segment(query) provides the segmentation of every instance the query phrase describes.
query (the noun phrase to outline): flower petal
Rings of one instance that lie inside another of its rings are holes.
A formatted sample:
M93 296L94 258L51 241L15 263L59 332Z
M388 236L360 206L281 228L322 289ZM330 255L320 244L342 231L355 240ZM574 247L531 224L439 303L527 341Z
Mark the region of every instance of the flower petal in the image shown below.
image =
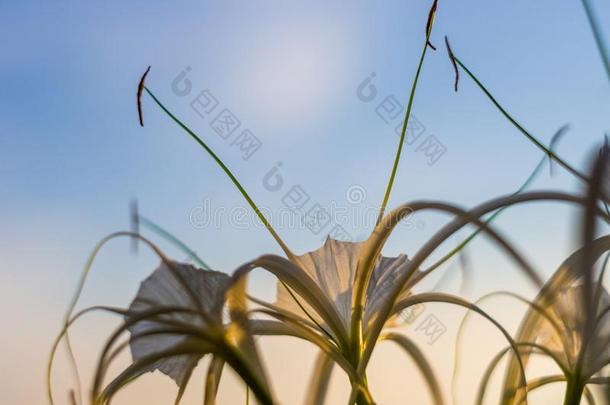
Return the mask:
M328 238L321 248L298 257L302 269L319 287L323 293L333 304L341 319L343 326L348 330L352 315L352 299L353 289L358 261L365 242L346 242ZM388 257L380 256L376 262L367 291L367 301L365 313L365 322L373 318L376 313L387 299L387 295L391 290L400 273L404 271L409 262L406 255L400 255L396 257ZM293 296L282 283L278 281L277 288L277 298L276 305L301 317L313 317L316 322L323 323L321 317L309 306L305 303L296 302ZM409 294L405 291L401 296Z
M168 265L163 263L142 283L136 296L129 307L130 315L126 319L154 308L173 306L195 309L199 309L206 312L221 325L222 321L221 313L217 304L222 298L230 282L230 277L223 273L198 269L191 265L171 262L173 269ZM133 337L130 341L130 348L134 362L153 354L168 350L184 342L187 338L178 334L166 334L135 337L164 326L163 321L183 323L196 328L202 328L209 327L197 313L173 312L159 317L159 321L151 320L141 320L128 328ZM171 377L179 386L183 385L201 356L188 354L164 358L141 370L142 373L158 370ZM197 299L196 303L192 302L191 295Z

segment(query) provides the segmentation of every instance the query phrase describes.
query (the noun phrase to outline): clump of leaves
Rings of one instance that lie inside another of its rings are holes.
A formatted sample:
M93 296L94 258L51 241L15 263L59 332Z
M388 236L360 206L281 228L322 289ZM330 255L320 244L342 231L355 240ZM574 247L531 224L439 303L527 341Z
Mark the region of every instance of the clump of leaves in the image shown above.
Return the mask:
M545 153L545 157L518 192L485 202L469 210L440 201L413 201L385 213L401 156L417 85L428 49L436 49L430 41L437 9L437 0L430 8L417 69L409 94L402 131L375 228L364 242L345 242L329 239L317 250L300 255L291 251L235 176L206 142L166 108L146 85L147 69L137 88L138 119L143 126L142 97L145 93L214 160L246 200L286 255L263 255L240 266L230 275L213 270L195 253L171 234L133 210L133 231L113 234L101 241L89 258L76 294L69 307L62 330L54 345L48 369L48 395L52 404L51 373L55 353L61 341L65 340L72 358L67 331L77 319L91 311L102 310L120 315L123 321L106 343L100 355L90 395L91 403L106 404L125 386L147 372L158 370L172 378L179 387L176 403L180 402L193 370L203 356L211 357L206 379L204 404L214 404L225 364L235 370L262 405L277 403L254 339L256 335L278 335L295 337L310 342L320 350L314 369L306 403L311 405L324 403L330 374L335 364L346 374L352 386L348 404L375 404L367 382L367 368L376 345L383 341L392 341L414 360L426 381L434 404L443 404L440 386L433 368L417 345L407 337L390 329L402 311L420 303L439 302L462 307L481 316L497 328L509 346L493 360L482 382L479 400L483 398L487 381L503 355L511 353L503 395L503 404L527 402L527 392L556 380L567 381L566 404L577 404L587 384L609 382L597 375L609 361L605 359L609 334L606 320L610 298L602 286L602 274L594 282L592 268L598 257L610 247L609 237L593 240L595 218L600 217L607 221L610 216L598 207L598 201L609 201L602 187L605 153L589 177L581 174L554 152L530 133L509 114L455 54L444 38L456 74L455 87L457 92L460 68L476 83L510 122ZM484 233L502 249L541 291L530 307L516 339L495 319L477 305L457 296L441 293L414 293L413 287L459 252L480 233ZM559 201L583 206L585 214L584 248L567 260L546 285L523 256L491 226L492 221L507 207L536 201ZM129 308L92 307L75 314L74 310L92 264L99 250L109 241L119 237L127 237L145 244L159 257L161 264L142 284ZM429 239L413 256L386 257L381 253L385 243L397 225L410 214L426 209L452 214L453 219ZM554 161L587 184L590 193L585 197L559 192L525 192L547 158ZM278 279L276 302L270 303L247 295L247 275L258 268L270 272ZM555 377L530 381L526 379L525 370L529 357L538 351L554 359L563 371L563 380ZM139 225L150 229L182 249L199 267L170 260L151 242L140 235ZM422 270L423 263L450 238L467 225L477 226L476 231L431 266ZM129 347L134 361L107 384L108 368L121 352ZM582 318L572 305L576 303L585 313L595 315ZM119 341L126 334L130 334L127 341Z

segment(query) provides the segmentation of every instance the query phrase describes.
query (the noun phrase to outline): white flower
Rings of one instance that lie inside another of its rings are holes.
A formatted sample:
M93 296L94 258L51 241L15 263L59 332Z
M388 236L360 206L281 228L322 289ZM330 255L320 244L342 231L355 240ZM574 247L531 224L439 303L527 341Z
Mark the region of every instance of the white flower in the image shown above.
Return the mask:
M546 308L548 316L555 320L559 328L555 328L549 321L541 321L536 333L535 342L553 352L564 368L568 370L575 370L580 355L583 350L583 344L586 334L586 304L584 300L584 284L580 283L561 289L556 293ZM588 377L594 374L610 362L610 316L607 310L610 305L610 297L605 289L601 286L598 302L593 304L598 306L596 313L590 340L584 349L581 372ZM595 283L591 291L596 292L599 285Z
M129 344L134 362L99 393L100 385L111 357L104 352L91 395L102 403L107 403L120 388L142 374L158 370L172 378L179 386L176 404L180 401L193 370L202 357L210 353L213 357L208 370L205 403L214 403L217 387L225 361L244 379L262 403L269 404L273 403L266 377L255 346L246 313L245 294L235 294L233 289L245 288L244 280L237 280L223 273L195 268L191 265L167 261L163 261L159 267L143 282L125 317L121 330L127 329L131 334ZM228 301L231 312L223 317L223 309ZM109 340L109 348L119 334Z
M301 269L318 285L322 292L333 304L347 333L352 317L352 308L353 292L357 267L365 242L345 242L327 238L323 246L316 250L297 257ZM379 311L385 302L400 273L404 273L409 261L406 255L402 254L396 257L378 256L367 290L367 298L363 323L367 325ZM292 294L286 288L285 283L277 282L277 306L305 319L312 317L320 324L324 324L324 320L305 302L297 302ZM398 299L405 298L410 294L404 289ZM396 317L387 321L391 325Z
M230 277L224 273L198 269L191 265L173 262L175 273L164 262L147 278L143 281L135 298L130 305L127 321L152 310L172 307L189 309L193 312L174 311L158 317L160 321L143 320L128 327L131 334L130 347L134 362L167 350L190 338L179 334L157 334L136 338L132 337L167 328L166 324L161 321L180 323L204 330L206 324L198 311L203 309L213 321L217 321L216 325L206 325L212 327L222 325L222 301L226 290L230 284ZM141 373L158 370L171 377L179 386L183 385L204 353L174 356L162 359L142 369ZM183 284L188 285L188 290Z

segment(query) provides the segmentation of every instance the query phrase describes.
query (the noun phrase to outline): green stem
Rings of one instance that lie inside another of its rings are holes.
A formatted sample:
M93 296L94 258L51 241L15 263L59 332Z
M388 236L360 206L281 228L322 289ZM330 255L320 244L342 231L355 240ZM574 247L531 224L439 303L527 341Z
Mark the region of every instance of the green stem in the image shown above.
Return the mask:
M358 405L375 405L375 403L370 392L368 388L368 383L365 375L364 378L361 384L362 391L360 391L356 398L355 404Z
M247 192L237 179L228 168L204 141L168 110L146 86L143 86L145 90L162 110L176 123L196 141L215 161L230 179L254 211L258 217L290 259L293 259L295 256L281 239L270 223L259 209Z
M166 230L152 221L143 216L138 215L138 219L142 224L169 241L185 253L200 267L205 270L211 270L211 267L206 264L198 255L183 242Z
M411 89L408 101L399 142L389 180L386 189L377 220L378 225L383 217L383 216L388 203L397 171L401 156L409 120L417 85L426 55L428 47L431 46L430 41L437 5L437 0L435 0L430 10L426 27L426 34L424 43ZM356 282L356 289L353 301L352 312L352 318L350 328L350 337L352 341L352 348L351 348L354 364L358 364L362 353L362 322L364 314L364 296L368 279L361 282ZM368 274L365 270L362 274Z
M479 87L507 119L524 135L539 148L547 154L552 159L573 175L583 181L588 183L589 179L584 175L579 172L552 151L537 139L513 118L499 103L495 98L477 78L458 58L454 56L455 61L463 70Z
M402 151L409 119L418 82L428 48L431 44L430 39L434 23L437 6L437 0L434 0L429 13L427 22L425 39L419 60L415 76L412 84L400 138L393 165L377 220L377 225L381 222L391 193ZM355 281L356 286L352 304L352 315L350 327L351 351L353 364L357 366L361 360L363 349L362 341L364 310L366 290L369 281L370 273L367 268L362 271L358 271L357 274L368 274L367 279ZM372 260L370 266L374 266L375 261Z
M144 85L145 90L162 110L187 133L212 157L234 184L268 230L283 250L289 259L300 266L300 260L288 247L282 240L269 222L237 179L228 168L204 141L167 109L153 93ZM314 319L303 307L297 298L291 291L284 281L280 280L296 302L303 310L310 319ZM180 241L168 234L163 235L180 244ZM188 247L184 246L189 250Z
M365 395L360 394L357 398L356 403L356 405L370 405L370 404L366 399L364 396Z
M395 178L403 147L407 128L418 81L428 47L429 39L429 34L428 34L420 57L417 69L411 89L404 120L399 142L390 176L386 189L377 220L377 224L381 221L389 199Z
M564 398L564 405L579 405L582 397L585 386L584 385L577 376L571 376L567 381L565 397Z
M599 22L588 0L582 0L583 6L592 30L599 53L602 59L603 64L609 80L610 80L610 57L609 52L605 44L602 39L602 34Z

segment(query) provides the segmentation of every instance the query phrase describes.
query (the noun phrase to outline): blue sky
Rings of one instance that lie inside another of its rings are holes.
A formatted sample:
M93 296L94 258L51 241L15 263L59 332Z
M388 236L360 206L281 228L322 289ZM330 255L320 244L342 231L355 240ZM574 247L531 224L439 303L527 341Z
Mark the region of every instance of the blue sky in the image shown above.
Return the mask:
M274 242L260 226L196 229L189 220L194 209L207 199L214 208L244 206L242 198L208 156L156 108L149 97L144 98L145 128L138 126L134 96L139 77L148 65L153 65L147 85L180 117L205 139L234 172L258 203L275 214L282 209L282 196L290 185L300 184L310 196L310 204L346 204L346 190L355 184L366 191L366 204L375 205L381 200L398 138L374 110L387 95L405 103L423 38L429 2L306 2L282 3L270 1L98 2L69 1L58 3L22 1L0 4L0 35L5 39L0 60L2 99L0 106L0 209L3 231L0 237L0 253L7 267L2 273L3 304L18 304L27 318L43 319L52 334L88 252L103 235L128 227L128 201L138 197L141 211L182 238L213 266L229 272L241 263L264 252L280 252ZM443 46L443 35L449 35L455 53L469 66L521 123L547 142L558 128L568 122L572 128L560 145L559 153L582 170L609 128L610 89L580 1L478 1L440 2L432 39L439 51L428 53L413 109L414 116L446 147L446 153L431 167L415 144L404 152L390 206L416 199L444 199L468 206L518 189L542 155L510 125L464 74L457 95L453 91L453 72ZM548 275L578 240L572 231L578 213L565 207L540 205L507 212L497 224ZM116 242L101 256L98 270L86 292L85 302L125 304L155 263L154 257L130 257L127 242ZM243 160L238 149L210 129L211 116L202 120L188 105L195 93L208 88L263 144L249 160ZM447 218L428 214L418 217L421 227L400 230L388 243L388 253L413 252ZM520 275L485 242L480 242L481 255L473 260L482 268L498 265L498 270L481 271L484 291L510 279L518 286ZM278 230L295 252L316 249L327 230L316 235L303 228ZM560 170L552 180L545 171L534 187L579 190L578 183ZM172 80L189 65L193 94L181 98L171 91ZM286 182L283 191L273 193L264 187L263 177L278 162L282 162L281 173ZM355 95L357 86L374 71L378 97L366 104ZM271 278L260 277L253 287L271 299L274 289ZM365 238L370 227L343 224L355 238ZM606 26L610 19L610 6L593 2ZM181 260L183 255L161 241L161 245ZM15 387L14 396L25 395Z

